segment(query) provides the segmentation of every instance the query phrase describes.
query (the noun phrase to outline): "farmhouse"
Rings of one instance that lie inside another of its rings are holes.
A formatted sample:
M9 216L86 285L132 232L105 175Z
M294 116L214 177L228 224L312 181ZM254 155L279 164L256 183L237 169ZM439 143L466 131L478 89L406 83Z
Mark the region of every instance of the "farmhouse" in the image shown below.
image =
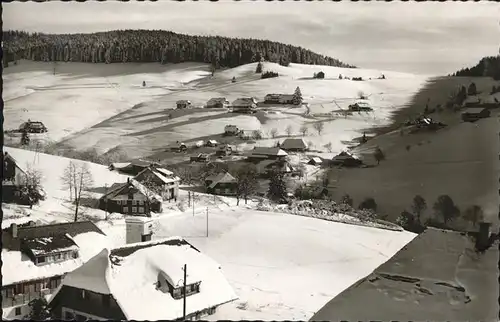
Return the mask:
M216 147L218 144L219 143L215 140L209 140L206 142L206 146L209 147Z
M249 159L254 159L258 160L269 159L274 160L286 158L285 157L289 155L283 150L277 147L255 147L251 152Z
M253 130L240 130L239 134L238 135L240 139L245 140L249 140L253 138L254 136L255 131Z
M232 175L227 172L222 172L214 176L208 177L205 181L206 188L208 193L231 196L236 195L237 191L237 181Z
M28 121L21 124L19 128L19 131L25 131L29 133L44 133L48 131L48 130L42 122L28 120Z
M279 103L282 104L296 104L295 96L292 94L281 94L279 98Z
M298 104L300 103L295 96L296 95L290 94L267 94L264 99L265 104L266 103L281 104Z
M224 134L227 135L238 135L238 134L240 131L238 127L234 125L226 125L224 129Z
M330 163L331 165L338 166L353 167L357 167L362 165L362 161L353 155L348 152L344 151L333 158L332 158L332 159Z
M264 102L267 103L278 103L280 102L280 98L281 94L267 94L264 99Z
M183 296L186 297L186 320L200 319L204 316L215 313L217 307L237 299L236 295L221 271L220 265L181 238L170 238L150 242L131 244L110 250L104 249L81 267L67 275L58 291L50 301L49 307L58 319L69 320L136 320L141 321L178 320L183 319Z
M162 211L162 198L159 194L143 185L136 180L128 178L126 183L117 185L99 199L99 208L109 213L119 213L132 216L142 216L151 217L151 212L155 212L158 213Z
M307 146L306 142L302 139L293 139L289 138L282 141L284 142L280 144L280 148L286 151L299 152L303 152L307 150Z
M222 97L218 98L212 98L207 102L206 107L209 108L225 108L229 106L229 102L226 98Z
M167 151L179 152L186 151L187 149L187 145L184 143L177 141L177 142L168 148Z
M309 165L321 165L323 162L321 158L319 157L312 157L308 162Z
M322 308L312 317L310 321L328 321L340 316L347 321L375 320L380 321L396 319L400 321L412 319L413 316L418 316L419 320L432 321L454 321L463 320L486 321L498 320L498 263L499 249L497 240L483 253L479 254L475 250L475 238L465 233L429 227L411 241L391 258L369 275L339 294ZM480 289L480 292L474 292L474 299L470 298L469 290ZM466 285L466 289L456 283L457 272L461 276L459 284ZM489 232L485 229L481 233L481 226L479 236L484 235L488 239ZM360 311L359 306L366 303L370 300L370 305ZM399 296L381 296L388 292ZM418 301L414 300L416 294L421 294ZM463 254L477 254L468 256ZM425 262L430 265L421 265Z
M33 299L49 296L55 292L65 274L79 267L98 252L106 241L106 237L102 231L90 221L53 224L37 226L35 222L31 221L21 225L13 224L9 227L2 230L2 299L3 319L21 319L30 312L28 304Z
M176 200L178 196L180 178L174 175L174 173L166 169L159 167L150 166L138 174L134 179L145 186L149 187L150 186L154 187L155 191L161 196L163 200Z
M179 109L183 109L191 107L191 102L188 100L180 100L176 102L176 108Z
M259 173L260 172L268 173L273 172L278 172L284 174L293 174L297 171L292 167L290 163L285 160L265 160L258 164Z
M489 117L491 114L490 110L486 108L481 108L477 107L475 108L469 108L462 113L461 116L462 120L466 122L472 122L480 119Z
M114 171L114 170L127 174L132 175L136 175L143 171L145 169L151 166L159 166L160 164L156 162L147 161L139 159L140 160L135 160L130 162L120 163L113 163L108 167L110 171Z
M257 105L254 98L239 98L233 102L232 105L233 112L240 113L255 113L257 108Z
M210 156L209 155L204 153L200 153L200 154L193 156L190 157L190 162L208 162L210 160Z
M21 191L25 184L27 179L27 174L25 170L20 167L18 163L11 155L4 151L3 158L3 164L2 187L2 201L6 203L15 202L19 203L28 204L26 200L22 200Z

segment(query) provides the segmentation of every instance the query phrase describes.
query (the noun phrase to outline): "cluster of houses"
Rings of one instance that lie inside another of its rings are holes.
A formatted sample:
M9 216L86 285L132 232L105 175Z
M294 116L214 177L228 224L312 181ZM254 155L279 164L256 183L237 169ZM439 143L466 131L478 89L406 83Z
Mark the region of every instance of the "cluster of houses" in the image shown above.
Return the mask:
M110 240L95 224L89 221L51 224L47 225L31 221L25 224L14 224L2 230L2 320L28 319L31 313L30 302L45 298L53 318L60 320L163 320L198 319L215 312L219 306L238 298L223 274L219 265L182 238L171 238L137 243L132 235L140 234L143 227L137 227L137 222L127 221L126 229L127 243L118 247L111 245ZM189 304L183 317L184 294ZM183 267L187 269L187 281L183 281ZM144 278L150 279L144 284Z
M244 97L238 98L231 103L224 97L216 97L208 100L204 107L209 108L231 108L234 113L256 113L259 101L254 97ZM302 99L293 94L267 94L264 99L264 104L288 104L299 105L302 103ZM188 100L178 100L176 103L176 109L185 109L193 107L192 102Z
M482 118L487 118L491 116L491 109L498 108L500 107L500 93L495 93L485 97L473 96L468 96L462 104L462 108L465 108L461 115L462 120L465 122L473 122L478 120Z

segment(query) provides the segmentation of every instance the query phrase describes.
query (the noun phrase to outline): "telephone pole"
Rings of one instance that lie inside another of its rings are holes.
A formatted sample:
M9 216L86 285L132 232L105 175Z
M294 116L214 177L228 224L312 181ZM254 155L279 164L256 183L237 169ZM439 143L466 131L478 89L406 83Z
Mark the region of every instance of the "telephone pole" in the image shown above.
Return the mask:
M208 228L209 221L208 220L208 206L206 209L206 237L208 238L209 233Z
M187 269L187 264L184 264L184 276L183 283L184 281L183 290L183 321L186 321L186 287Z

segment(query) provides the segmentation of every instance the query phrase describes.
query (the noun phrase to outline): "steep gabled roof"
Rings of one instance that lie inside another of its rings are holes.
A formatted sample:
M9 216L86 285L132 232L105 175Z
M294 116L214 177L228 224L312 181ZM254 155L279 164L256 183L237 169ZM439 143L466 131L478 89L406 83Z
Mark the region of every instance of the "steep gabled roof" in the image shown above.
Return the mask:
M257 155L276 156L286 156L288 155L285 151L280 148L276 147L255 147L253 151L252 149L252 155Z
M237 181L232 175L227 172L222 172L212 179L213 180L209 187L212 189L213 188L218 184L221 183L233 183Z
M287 140L286 138L280 146L283 149L305 149L307 148L307 144L306 143L302 138L296 139L292 138L288 138Z
M16 160L10 153L6 152L4 152L4 162L7 159L14 163L17 168L26 175L26 169L23 168L25 167L20 166L18 162Z
M145 173L148 172L155 176L156 177L164 183L170 183L178 181L180 181L180 178L175 176L172 172L166 169L157 167L148 167L137 174L137 175L133 178L139 182L141 182L141 181L137 179L139 177Z
M131 178L128 182L124 183L121 185L116 187L116 189L109 191L100 198L103 199L112 199L119 195L123 192L124 189L133 187L134 188L138 190L139 192L145 196L149 195L151 196L152 194L152 199L162 202L162 197L159 195L153 192L149 193L150 190L147 188L142 184L136 180Z

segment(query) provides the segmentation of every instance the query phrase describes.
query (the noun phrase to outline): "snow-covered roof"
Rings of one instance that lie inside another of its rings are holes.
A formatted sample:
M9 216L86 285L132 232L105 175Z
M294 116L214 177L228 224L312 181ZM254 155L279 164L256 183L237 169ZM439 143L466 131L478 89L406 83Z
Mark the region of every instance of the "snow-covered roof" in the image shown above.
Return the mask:
M56 263L48 263L44 265L38 266L25 254L20 251L15 251L2 249L2 258L3 264L1 269L3 281L3 285L10 285L25 281L36 280L65 274L81 266L83 263L102 249L103 245L107 245L107 236L94 232L88 232L76 235L73 239L79 248L79 258L71 259Z
M252 155L256 155L277 156L286 156L288 155L285 151L280 148L276 147L255 147L253 151L252 149Z
M111 163L111 165L109 166L111 166L115 169L122 169L127 167L131 165L131 163L130 162L126 162L124 163Z
M140 177L143 173L148 172L152 173L154 175L158 178L163 182L168 184L173 182L180 181L180 178L174 175L174 173L166 169L157 167L151 167L153 168L148 167L140 172L134 179Z
M188 315L207 308L223 304L238 298L222 273L219 264L187 244L181 245L160 243L146 246L138 249L116 261L110 259L110 252L106 249L100 252L79 269L68 274L61 284L104 294L111 294L119 305L127 320L173 320L183 317L183 301L174 299L169 292L157 289L158 276L168 277L175 285L181 285L184 273L183 266L187 264L187 283L201 282L200 292L188 296L186 310Z
M126 187L130 187L131 186L135 188L142 194L146 196L150 196L150 198L156 200L160 202L164 199L158 194L153 192L147 188L142 184L136 180L131 178L128 182L124 183L119 186L116 187L116 189L109 191L100 198L103 198L112 199L119 195ZM159 173L156 174L159 175Z
M314 161L316 163L322 163L322 159L318 157L313 157L309 160L312 161Z
M212 182L209 187L212 188L213 188L219 183L229 183L236 182L236 180L232 175L227 172L221 172L216 176L208 180L212 180Z
M217 144L218 142L217 141L212 139L213 140L211 140L206 141L212 144Z
M209 104L215 104L220 102L224 103L228 101L227 100L225 97L220 97L216 98L212 98L206 103Z
M288 138L287 140L286 138L280 146L283 149L303 149L307 148L307 145L304 139L300 138L298 139Z
M254 106L255 104L255 103L254 99L250 98L239 98L234 101L233 101L232 105L235 106Z

